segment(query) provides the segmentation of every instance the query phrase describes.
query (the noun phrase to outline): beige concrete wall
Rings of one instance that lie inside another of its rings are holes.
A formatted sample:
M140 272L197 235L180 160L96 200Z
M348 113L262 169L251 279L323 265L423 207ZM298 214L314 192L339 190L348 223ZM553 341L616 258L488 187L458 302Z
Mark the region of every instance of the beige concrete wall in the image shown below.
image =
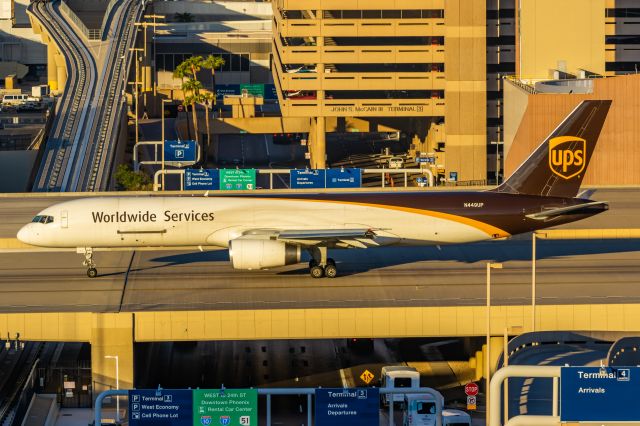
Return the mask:
M17 314L0 314L0 335L14 338L18 332L21 340L37 341L86 342L91 343L92 372L95 385L94 390L95 394L104 390L116 387L115 360L111 359L105 359L105 355L118 356L119 368L119 380L121 388L131 388L133 384L133 313L113 314L77 313L37 313Z
M516 40L519 60L517 72L521 79L544 79L550 77L550 70L558 68L560 61L566 61L566 71L575 75L580 67L604 76L605 70L605 0L519 0L520 6L519 35Z
M431 307L332 309L291 309L239 311L145 312L135 314L135 341L218 340L269 339L313 339L359 337L421 337L482 336L486 334L485 307L475 306L471 307ZM640 305L622 304L603 305L538 305L536 312L536 331L609 331L640 332ZM491 335L501 336L507 327L522 327L522 332L531 331L531 306L496 306L491 308Z
M504 134L503 138L504 144L504 159L508 156L510 150L515 136L525 114L528 103L528 99L529 93L511 81L507 79L503 83L504 91L503 89L504 109L503 122Z
M396 307L390 308L298 309L201 311L163 311L113 314L61 313L0 314L0 336L20 334L22 340L42 341L91 342L94 361L105 355L122 355L121 362L125 362L133 342L207 340L290 339L313 339L359 337L427 337L482 336L486 334L486 308L482 306L458 307ZM570 331L640 333L640 304L586 304L582 305L538 305L536 311L536 331ZM531 307L526 305L491 306L491 335L501 336L507 327L521 327L521 333L531 331ZM107 364L94 367L105 371L112 367ZM121 366L121 381L127 377Z
M116 389L116 359L107 359L106 356L118 356L118 377L120 389L133 388L134 371L133 364L133 313L125 314L94 314L91 326L91 347L92 377L94 385L94 394L110 389Z
M446 23L445 50L446 104L445 108L446 142L446 172L457 172L459 181L486 179L486 5L486 0L450 0L445 3L445 19Z

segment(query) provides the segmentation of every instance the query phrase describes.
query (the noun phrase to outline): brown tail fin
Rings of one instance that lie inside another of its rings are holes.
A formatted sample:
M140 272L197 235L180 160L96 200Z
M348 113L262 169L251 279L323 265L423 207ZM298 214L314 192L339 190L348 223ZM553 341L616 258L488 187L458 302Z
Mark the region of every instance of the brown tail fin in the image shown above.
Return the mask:
M493 191L511 193L572 198L578 194L580 186L594 150L611 104L611 100L591 100L582 102L541 144L518 168L505 182Z

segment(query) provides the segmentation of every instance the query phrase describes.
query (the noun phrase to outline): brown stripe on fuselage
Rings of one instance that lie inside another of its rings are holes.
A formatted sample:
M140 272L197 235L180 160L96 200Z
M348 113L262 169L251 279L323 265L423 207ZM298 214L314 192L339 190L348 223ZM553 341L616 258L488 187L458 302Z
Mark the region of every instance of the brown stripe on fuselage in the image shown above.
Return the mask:
M540 212L544 210L583 204L586 200L489 192L434 192L320 193L280 194L253 194L248 196L257 199L278 199L296 201L333 202L389 209L437 217L469 225L481 230L489 236L498 238L532 231L571 222L589 217L594 214L581 214L564 216L550 222L546 222L527 218L526 215ZM482 204L482 207L464 207L470 205ZM247 197L246 195L228 195L232 197Z

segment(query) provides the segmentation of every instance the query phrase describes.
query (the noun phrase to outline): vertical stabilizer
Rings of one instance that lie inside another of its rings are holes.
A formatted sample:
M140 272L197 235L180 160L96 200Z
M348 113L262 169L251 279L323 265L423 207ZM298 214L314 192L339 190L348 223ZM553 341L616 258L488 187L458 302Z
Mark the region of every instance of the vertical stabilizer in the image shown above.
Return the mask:
M521 194L573 198L577 195L609 110L611 104L611 100L590 100L581 102L565 119L517 169L505 182L492 191Z

